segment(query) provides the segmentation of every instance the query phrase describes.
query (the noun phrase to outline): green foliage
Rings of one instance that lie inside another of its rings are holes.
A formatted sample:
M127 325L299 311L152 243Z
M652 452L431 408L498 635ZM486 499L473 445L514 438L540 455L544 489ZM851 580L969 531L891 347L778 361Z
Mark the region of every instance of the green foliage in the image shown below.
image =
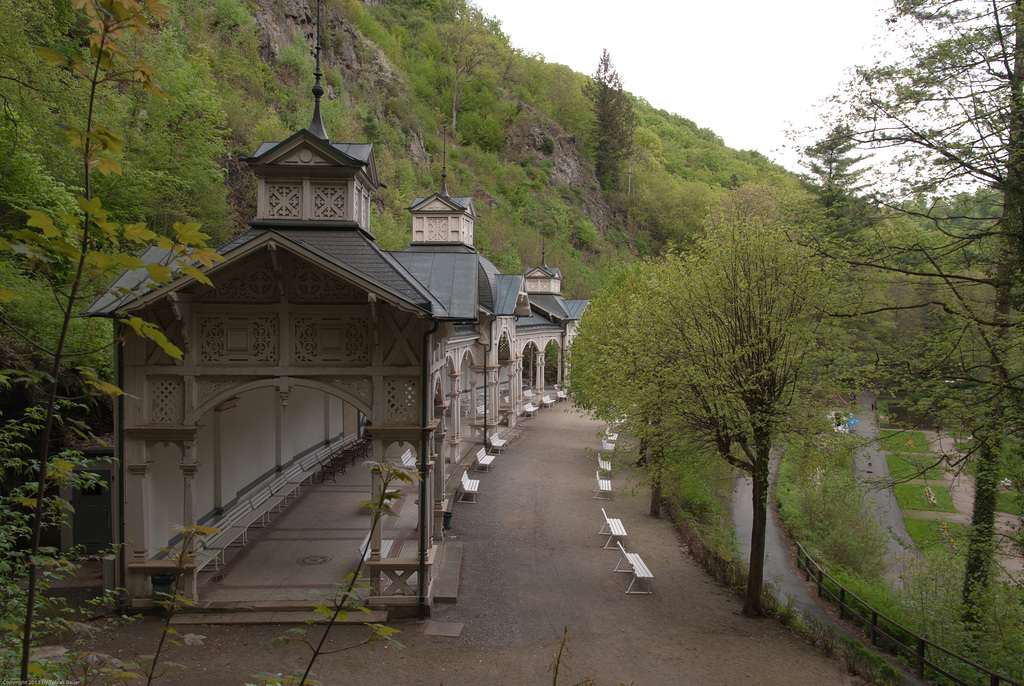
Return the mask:
M856 438L844 434L824 433L811 440L795 440L790 442L779 470L776 491L780 514L791 536L813 551L816 559L833 569L837 566L859 576L878 579L888 567L885 531L881 528L864 488L852 475L852 456L858 446Z
M35 512L39 512L42 528L53 532L66 523L72 504L60 496L62 489L105 488L106 484L92 471L92 463L77 451L64 451L48 462L47 491L39 505L38 460L31 455L44 425L46 413L41 407L29 408L24 417L5 420L0 429L0 453L3 457L3 487L0 491L0 629L0 679L18 679L22 645L26 637L24 622L30 600L28 589L28 576L31 560L41 571L38 582L38 593L32 601L35 605L35 617L30 634L33 646L55 636L92 633L92 627L81 622L78 610L50 590L55 583L71 578L79 567L80 557L76 551L68 556L50 548L41 548L34 552L25 544L32 538ZM59 666L43 673L53 675L66 674ZM66 402L61 409L68 409Z

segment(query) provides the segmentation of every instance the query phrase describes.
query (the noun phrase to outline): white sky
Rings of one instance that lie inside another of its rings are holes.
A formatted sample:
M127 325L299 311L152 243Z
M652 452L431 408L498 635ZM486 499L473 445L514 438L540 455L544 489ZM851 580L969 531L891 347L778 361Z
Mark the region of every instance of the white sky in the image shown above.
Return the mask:
M625 3L608 0L473 0L486 14L498 18L513 45L590 76L595 72L602 50L607 47L625 88L658 108L681 115L714 132L730 147L758 151L795 172L801 170L786 131L817 125L816 104L838 92L850 67L871 63L878 49L875 37L884 31L883 9L890 8L893 0L634 0ZM801 141L800 146L813 143L813 137Z

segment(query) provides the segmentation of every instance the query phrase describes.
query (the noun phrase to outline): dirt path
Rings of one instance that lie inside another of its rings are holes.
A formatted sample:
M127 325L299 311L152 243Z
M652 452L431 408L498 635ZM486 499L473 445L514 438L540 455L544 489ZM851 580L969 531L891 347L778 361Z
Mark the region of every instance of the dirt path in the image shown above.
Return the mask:
M323 683L392 686L396 684L551 684L550 667L566 626L572 639L562 662L559 684L577 684L589 676L600 686L622 683L725 686L811 684L848 685L862 683L846 674L839 660L826 658L773 620L751 620L740 616L741 599L709 580L687 557L670 522L648 516L648 491L631 487L622 464L612 477L614 492L610 502L593 499L595 456L599 425L561 405L527 421L526 431L482 478L478 504L458 504L453 517L454 535L464 548L462 579L457 605L437 605L429 622L392 621L405 648L400 650L380 645L341 650L366 636L365 627L337 627L330 636L328 649L336 651L317 662L316 671ZM266 643L286 630L280 626L201 626L188 628L207 636L206 646L180 648L172 658L186 666L188 671L161 679L160 684L242 684L259 672L287 672L304 664L309 652L301 645L267 648ZM655 575L652 595L626 595L627 575L612 572L619 553L601 549L601 506L625 524L627 549L640 553ZM151 618L105 634L91 643L92 648L125 656L152 651L158 633L157 621Z

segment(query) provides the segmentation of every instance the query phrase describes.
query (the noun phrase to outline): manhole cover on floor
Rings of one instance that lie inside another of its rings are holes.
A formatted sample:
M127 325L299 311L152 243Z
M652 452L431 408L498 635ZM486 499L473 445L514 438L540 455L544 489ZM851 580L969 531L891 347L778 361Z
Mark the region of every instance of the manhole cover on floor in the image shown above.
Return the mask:
M306 566L322 565L331 561L331 556L319 555L320 556L315 555L313 556L308 556L298 559L298 564Z

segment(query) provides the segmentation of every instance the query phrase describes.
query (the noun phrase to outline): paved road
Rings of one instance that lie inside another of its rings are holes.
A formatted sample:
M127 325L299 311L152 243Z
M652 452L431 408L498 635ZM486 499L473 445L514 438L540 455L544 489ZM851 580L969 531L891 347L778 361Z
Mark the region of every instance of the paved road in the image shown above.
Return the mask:
M872 409L876 400L875 394L865 393L856 395L856 409L853 417L859 421L855 425L858 434L866 441L864 447L856 454L854 462L854 475L866 486L869 497L875 505L875 510L882 525L888 531L887 543L891 563L886 575L891 583L896 583L905 569L907 559L911 554L910 539L906 532L902 511L890 486L888 466L879 439L880 435L876 412Z

